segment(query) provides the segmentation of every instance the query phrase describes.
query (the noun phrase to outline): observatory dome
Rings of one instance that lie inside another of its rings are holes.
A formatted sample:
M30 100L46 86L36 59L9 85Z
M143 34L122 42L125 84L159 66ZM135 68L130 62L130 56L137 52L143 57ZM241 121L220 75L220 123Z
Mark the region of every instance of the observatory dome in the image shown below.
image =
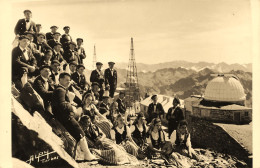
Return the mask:
M244 89L237 77L233 76L229 76L223 75L222 76L218 76L216 77L208 83L207 87L206 87L204 99L210 101L233 102L236 102L243 101L246 99L246 95L245 94Z

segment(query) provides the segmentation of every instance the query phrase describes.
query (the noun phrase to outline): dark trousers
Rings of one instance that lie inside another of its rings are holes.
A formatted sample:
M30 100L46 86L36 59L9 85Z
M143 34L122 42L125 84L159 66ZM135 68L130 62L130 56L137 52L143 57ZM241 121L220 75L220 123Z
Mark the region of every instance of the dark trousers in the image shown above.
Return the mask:
M114 93L116 89L115 87L111 87L110 85L109 95L112 99L114 97Z

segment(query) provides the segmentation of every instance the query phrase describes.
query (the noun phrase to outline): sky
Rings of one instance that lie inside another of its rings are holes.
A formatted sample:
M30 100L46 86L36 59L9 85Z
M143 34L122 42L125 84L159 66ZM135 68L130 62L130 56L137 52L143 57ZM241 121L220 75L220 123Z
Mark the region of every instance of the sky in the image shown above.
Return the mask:
M18 19L23 18L23 10L30 9L33 13L33 20L37 23L41 23L43 27L42 32L46 33L50 31L50 26L55 25L59 27L58 31L63 34L64 32L62 28L66 25L71 27L71 35L74 40L79 37L84 38L84 46L87 52L87 58L84 63L92 67L93 51L93 46L96 45L97 60L105 63L109 61L122 62L128 62L130 50L130 37L134 38L135 59L139 63L153 64L178 60L182 60L194 62L203 61L217 63L221 62L232 63L252 63L252 45L250 1L246 0L158 0L71 0L67 1L63 0L54 0L50 1L36 0L38 1L18 2L12 2L12 27L13 29Z

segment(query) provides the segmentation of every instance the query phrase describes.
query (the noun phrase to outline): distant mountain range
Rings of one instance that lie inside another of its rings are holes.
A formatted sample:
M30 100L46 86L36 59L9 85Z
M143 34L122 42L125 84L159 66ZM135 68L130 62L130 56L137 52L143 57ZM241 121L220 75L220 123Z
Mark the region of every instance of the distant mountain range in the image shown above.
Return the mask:
M155 64L151 64L137 63L137 68L138 72L154 72L157 70L167 68L176 68L180 67L185 68L189 70L200 71L205 68L208 68L218 72L222 72L224 73L229 72L233 70L241 70L247 72L252 72L252 65L251 63L245 64L240 64L236 63L232 64L228 64L224 62L219 63L215 64L217 63L200 62L196 63L185 61L171 61L173 62L168 62ZM127 63L116 63L116 67L119 69L127 69L128 65Z

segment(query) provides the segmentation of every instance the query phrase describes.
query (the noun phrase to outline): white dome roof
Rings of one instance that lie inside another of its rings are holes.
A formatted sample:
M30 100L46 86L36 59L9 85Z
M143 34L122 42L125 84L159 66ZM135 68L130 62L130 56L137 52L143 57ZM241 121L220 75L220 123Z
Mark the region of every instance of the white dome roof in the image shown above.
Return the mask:
M218 76L209 82L206 88L204 97L206 100L221 101L229 102L242 101L246 99L246 96L244 92L244 89L239 80L234 77L230 76Z

